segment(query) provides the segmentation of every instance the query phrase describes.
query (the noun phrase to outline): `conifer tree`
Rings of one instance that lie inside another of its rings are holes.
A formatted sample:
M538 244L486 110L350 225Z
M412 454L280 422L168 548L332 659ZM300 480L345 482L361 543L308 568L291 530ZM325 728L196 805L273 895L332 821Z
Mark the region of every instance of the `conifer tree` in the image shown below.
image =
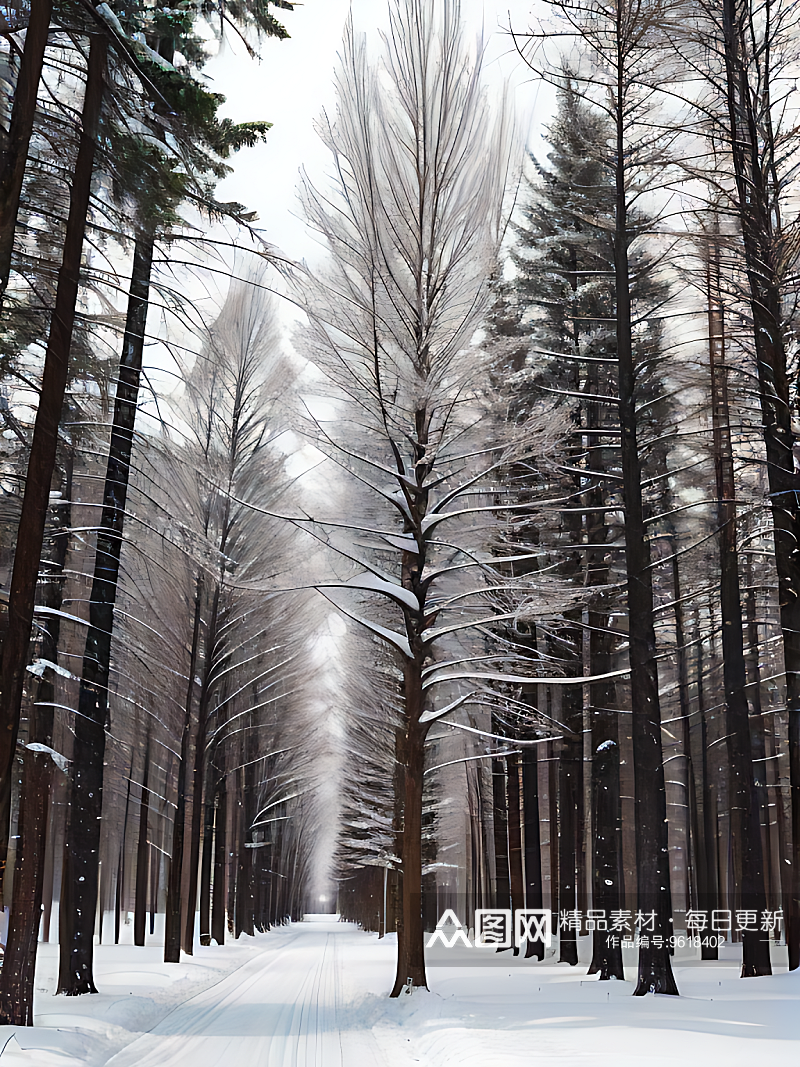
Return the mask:
M565 508L537 540L565 580L587 588L585 607L571 611L560 626L541 633L550 653L562 662L565 672L577 678L584 674L584 649L587 645L589 675L609 673L619 641L609 621L617 601L607 590L620 557L608 544L615 537L606 520L606 510L618 489L618 419L613 400L615 372L614 295L611 246L606 232L614 197L605 157L608 135L606 123L584 102L569 76L558 96L558 112L546 136L551 147L546 168L531 157L535 177L529 178L511 256L516 275L506 288L516 313L516 332L525 345L524 361L505 383L511 413L518 417L546 397L556 397L571 429L563 464L551 473L550 493L563 498ZM620 907L621 859L617 715L613 682L593 682L588 688L592 751L594 858L592 882L594 907L609 910ZM571 733L562 740L559 760L561 835L559 910L576 909L577 835L581 787L582 687L577 684L562 695L560 716ZM600 970L601 978L622 977L621 951L606 944L607 934L597 930L591 971ZM577 964L575 937L563 931L561 959Z
M622 72L610 107L599 107L590 100L595 81L563 67L544 71L559 90L559 114L551 130L551 169L536 166L539 176L514 258L521 329L525 328L527 306L530 354L511 386L525 396L557 395L570 422L572 443L564 462L554 472L553 486L566 502L551 551L561 574L587 587L586 610L567 617L564 629L549 631L550 647L575 677L606 675L625 638L611 623L612 616L627 614L635 747L640 753L637 773L638 847L665 799L661 785L642 781L641 760L664 777L660 765L654 766L653 709L658 705L651 573L646 528L651 519L642 487L644 464L657 458L646 443L664 417L658 369L661 330L658 306L665 292L637 238L652 226L652 220L631 202L624 153L628 134L626 93L633 100L629 73ZM622 885L617 687L605 681L588 684L593 783L593 905L608 911L619 907ZM620 36L638 37L634 17L621 2L614 11L597 12L592 4L566 17L584 46L601 59L616 40L616 64L635 64ZM671 930L665 831L659 860L657 893L641 878L642 905L657 912L666 935ZM667 960L657 962L649 947L640 953L640 990L675 991ZM621 956L600 930L595 931L592 969L603 977L622 976ZM564 723L572 735L581 733L580 689L576 687L560 704ZM572 797L575 753L563 752L559 796ZM560 883L571 894L574 862L562 848ZM621 578L624 569L628 587L626 611L607 589ZM625 514L624 543L612 517L621 507Z

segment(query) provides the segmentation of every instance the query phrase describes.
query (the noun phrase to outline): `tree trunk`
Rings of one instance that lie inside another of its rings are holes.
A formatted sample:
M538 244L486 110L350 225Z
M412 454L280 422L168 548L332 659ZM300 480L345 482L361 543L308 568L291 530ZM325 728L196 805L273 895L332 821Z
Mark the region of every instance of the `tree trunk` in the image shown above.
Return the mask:
M132 752L131 768L128 778L125 809L123 819L123 829L118 861L115 894L115 909L114 922L115 930L114 943L119 945L122 906L124 893L125 856L126 846L126 836L130 799L133 764L133 754Z
M561 739L559 758L558 855L559 961L575 966L578 962L577 941L578 930L570 920L569 913L574 920L577 913L577 844L582 752L580 734L576 736L566 736ZM571 729L574 724L574 715L565 716L566 725ZM580 696L580 687L575 687L575 696L569 695L573 700Z
M558 776L558 758L556 754L557 741L548 742L549 755L547 759L548 783L548 824L549 840L548 855L550 870L550 896L552 928L557 934L559 926L558 902L559 866Z
M216 809L216 785L214 781L212 769L213 765L209 758L209 769L207 776L204 809L205 814L203 832L202 863L200 885L200 916L199 920L200 944L206 946L211 944L211 890L213 855L213 845Z
M538 761L535 747L529 747L524 750L522 761L522 784L524 827L525 884L525 907L531 909L541 909L543 905L538 792ZM526 958L536 957L540 960L544 959L545 945L540 941L526 943Z
M95 991L92 972L92 934L97 903L97 889L108 694L113 626L134 428L143 351L153 245L150 239L136 241L122 354L120 361L100 526L97 541L89 620L76 718L72 792L67 821L64 860L64 878L68 891L61 910L62 950L57 991L70 995Z
M759 931L760 921L766 907L758 798L754 783L749 716L746 694L746 672L737 544L735 486L729 415L723 310L719 279L719 248L712 242L707 265L713 439L716 477L724 685L727 710L727 727L730 774L729 796L735 907L756 912L756 929L742 931L743 953L742 977L771 974L769 938Z
M98 124L102 104L107 44L104 36L91 36L79 147L75 164L64 245L31 448L17 538L8 609L9 626L2 649L2 690L0 694L0 900L8 843L12 776L43 536L58 442L58 430L68 374L69 358L78 291L82 248L85 234Z
M661 742L661 731L649 542L646 535L642 494L642 473L638 442L638 420L635 397L636 374L633 360L631 298L628 248L631 237L628 224L625 118L626 84L622 26L617 30L618 54L615 61L619 79L615 89L616 130L614 267L615 271L619 409L625 526L625 544L635 790L638 887L638 910L654 914L653 935L663 937L662 947L655 946L651 935L648 947L640 946L638 981L635 996L651 992L677 994L668 945L672 933L665 786Z
M150 737L148 729L145 744L144 763L137 849L137 859L134 913L134 946L145 946L145 937L150 847L148 831L150 795L149 783Z
M494 907L505 909L511 907L510 876L508 846L508 826L506 776L506 768L503 759L492 760L493 772L492 776L493 796L493 820L495 863L495 884Z
M176 810L174 815L167 887L164 946L164 962L179 963L181 946L182 882L186 812L186 767L189 757L189 744L190 730L189 711L187 710L182 737L181 752L178 774L176 800Z
M249 766L243 766L240 771L240 792L241 800L240 817L241 821L240 834L240 848L238 853L236 907L237 911L237 937L242 933L248 936L254 936L255 930L254 857L255 849L246 847L253 842L248 842L250 799L254 792ZM243 742L242 749L246 750L246 746Z
M695 794L697 798L696 807L702 814L702 820L698 816L697 857L698 908L708 914L719 904L719 881L716 804L710 778L708 725L706 711L703 646L698 621L697 648L697 684L700 734L699 741L700 756L699 763L702 773L699 792ZM701 938L701 960L718 960L718 947L716 943L703 945Z
M520 798L520 763L519 754L508 756L506 765L507 775L507 802L510 888L511 906L513 911L524 908L524 887L522 845L522 832ZM520 952L515 944L512 952L516 957Z
M800 557L796 549L800 539L800 480L794 472L792 406L787 368L787 347L781 289L783 265L781 250L786 239L781 230L774 164L776 146L769 102L755 101L748 80L747 59L750 31L747 7L736 0L722 0L722 17L730 139L749 288L767 469L772 511L780 617L783 639L789 738L789 754L792 807L792 889L787 918L787 940L790 970L800 967ZM760 90L766 97L771 87L765 84Z
M607 921L613 911L622 908L622 856L618 722L614 706L615 690L613 685L602 683L590 684L591 739L592 743L591 787L594 835L593 846L593 907L603 912ZM593 932L593 954L588 974L599 973L599 980L624 979L621 945L611 943L608 930L596 928ZM608 617L605 613L590 610L588 617L590 632L590 661L593 674L602 674L611 670L610 636L607 631Z
M197 667L199 656L204 580L201 574L196 581L195 603L188 683L184 712L184 719L177 787L176 809L174 821L166 906L164 954L165 962L179 962L182 939L182 886L184 863L184 847L187 793L186 786L187 768L190 757L194 699Z
M32 1026L34 985L37 944L42 908L45 860L54 762L47 752L25 749L19 819L19 836L8 935L0 978L0 1024ZM52 670L48 668L39 681L31 707L30 742L52 748L53 734L55 689ZM42 598L46 605L58 611L62 607L63 577L72 507L67 503L61 515L60 532L56 534L53 556ZM60 616L49 615L42 636L41 659L57 663L60 629ZM72 499L73 453L67 455L64 499L68 502Z
M422 910L422 823L425 726L419 722L423 710L421 664L418 658L407 660L404 665L404 685L406 733L404 738L403 803L402 851L401 856L403 867L402 899L403 951L398 953L397 973L391 996L396 998L409 981L412 987L427 987L425 970Z
M218 638L218 623L220 596L220 582L215 585L211 614L206 631L206 653L202 686L199 701L194 763L191 786L192 815L190 827L188 884L186 917L183 940L183 950L191 955L193 951L200 846L203 818L204 775L206 764L206 755L205 751L212 680L212 672L217 663L214 653ZM202 578L198 577L198 599L200 596ZM223 538L223 552L225 543Z
M15 90L9 126L8 137L3 154L0 176L0 302L5 294L10 274L14 239L21 193L36 110L37 97L52 14L52 0L32 0L20 67Z
M773 744L768 745L761 694L761 671L759 663L760 646L759 641L759 625L754 570L752 556L748 554L746 565L746 588L744 602L748 649L746 659L748 674L748 684L751 694L751 734L753 741L754 784L759 796L759 806L763 814L764 846L765 890L770 908L774 910L779 906L783 860L780 849L773 838L770 810L770 765L773 755ZM777 804L775 826L783 826L783 819L777 817Z
M672 586L674 609L676 652L678 675L678 694L681 728L681 749L685 766L686 818L684 822L685 858L685 905L687 909L697 907L696 865L695 858L698 846L695 834L697 824L693 780L694 772L692 762L690 725L691 711L689 695L689 667L686 644L686 631L685 608L683 604L679 557L679 545L674 529L670 528L670 549L672 556Z
M211 936L218 945L223 945L225 940L225 928L226 924L225 909L226 894L225 890L226 876L227 818L227 778L224 772L219 776L214 839L214 871L211 928Z

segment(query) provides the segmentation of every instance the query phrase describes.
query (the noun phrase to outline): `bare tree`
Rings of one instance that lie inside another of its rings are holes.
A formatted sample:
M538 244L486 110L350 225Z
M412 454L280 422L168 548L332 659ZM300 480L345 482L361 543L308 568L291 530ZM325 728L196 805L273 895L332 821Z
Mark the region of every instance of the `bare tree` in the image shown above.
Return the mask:
M517 685L515 670L531 671L531 663L510 643L492 643L490 623L502 616L489 594L511 582L487 549L498 508L499 471L509 462L508 442L486 415L481 397L488 378L479 349L470 343L485 311L502 229L503 190L509 173L509 120L504 110L492 111L481 86L481 48L470 50L462 39L459 3L432 4L426 0L398 0L392 4L381 67L369 66L365 43L348 24L337 78L337 121L324 119L319 130L334 159L336 187L330 195L306 185L306 213L332 253L329 266L309 279L303 300L311 322L303 337L303 351L324 374L323 391L337 412L325 421L313 405L315 444L360 487L339 521L320 519L309 527L340 557L339 574L317 586L395 653L401 702L396 740L396 851L402 867L402 901L398 916L398 961L393 997L405 987L425 986L421 890L424 749L430 725L472 702L486 704L473 687L493 679ZM520 431L519 455L532 453L555 438L545 419ZM485 730L484 756L498 751L497 739ZM375 596L383 598L384 614L375 611ZM374 604L365 616L358 600Z

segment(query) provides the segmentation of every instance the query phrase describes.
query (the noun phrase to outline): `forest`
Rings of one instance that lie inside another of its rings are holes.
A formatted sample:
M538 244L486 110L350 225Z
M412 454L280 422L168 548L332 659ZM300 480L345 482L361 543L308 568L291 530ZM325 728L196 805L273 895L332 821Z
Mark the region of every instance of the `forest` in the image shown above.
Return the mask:
M0 783L0 1023L32 1027L37 950L58 944L58 994L95 994L98 945L159 946L167 963L325 911L398 943L392 997L431 985L426 959L435 931L468 933L521 913L539 916L553 936L499 939L495 949L539 967L547 953L576 968L587 935L596 980L624 979L623 948L636 953L635 995L680 993L672 962L679 937L712 966L725 942L740 951L742 979L800 968L800 427L798 392L800 7L792 0L541 0L501 30L528 88L549 103L535 138L529 113L486 61L486 43L455 0L386 0L378 35L348 15L333 74L334 99L314 127L328 164L301 172L296 206L322 251L307 262L282 253L249 205L222 200L216 186L271 132L269 96L260 121L234 122L203 70L226 38L266 65L274 49L290 47L295 5L287 0L125 0L7 0L0 4Z

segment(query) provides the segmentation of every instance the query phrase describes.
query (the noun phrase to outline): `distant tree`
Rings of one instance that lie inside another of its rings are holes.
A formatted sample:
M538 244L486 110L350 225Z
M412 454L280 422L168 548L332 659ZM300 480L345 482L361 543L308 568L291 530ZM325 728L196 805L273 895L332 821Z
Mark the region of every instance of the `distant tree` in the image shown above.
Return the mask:
M269 796L281 794L283 759L263 755L266 748L278 749L277 739L292 728L289 692L299 689L298 665L294 663L303 608L297 597L272 598L259 591L286 561L288 528L264 514L286 491L281 456L274 443L287 426L279 401L294 377L280 350L279 336L264 267L248 268L234 283L187 380L179 417L189 428L189 438L181 457L190 484L185 495L193 502L191 521L209 547L210 559L198 567L191 597L192 633L188 690L185 701L167 903L165 960L178 963L181 949L193 951L203 817L203 794L212 803L221 776L232 773L222 757L229 746L231 767L240 767L247 777L245 839L256 814L264 760L274 775ZM286 723L280 728L273 711L283 704ZM210 935L207 913L202 914L201 933ZM242 848L241 860L264 856ZM244 729L228 726L237 719L250 719ZM285 623L285 615L295 615L297 627ZM184 895L184 873L188 880L188 894Z

